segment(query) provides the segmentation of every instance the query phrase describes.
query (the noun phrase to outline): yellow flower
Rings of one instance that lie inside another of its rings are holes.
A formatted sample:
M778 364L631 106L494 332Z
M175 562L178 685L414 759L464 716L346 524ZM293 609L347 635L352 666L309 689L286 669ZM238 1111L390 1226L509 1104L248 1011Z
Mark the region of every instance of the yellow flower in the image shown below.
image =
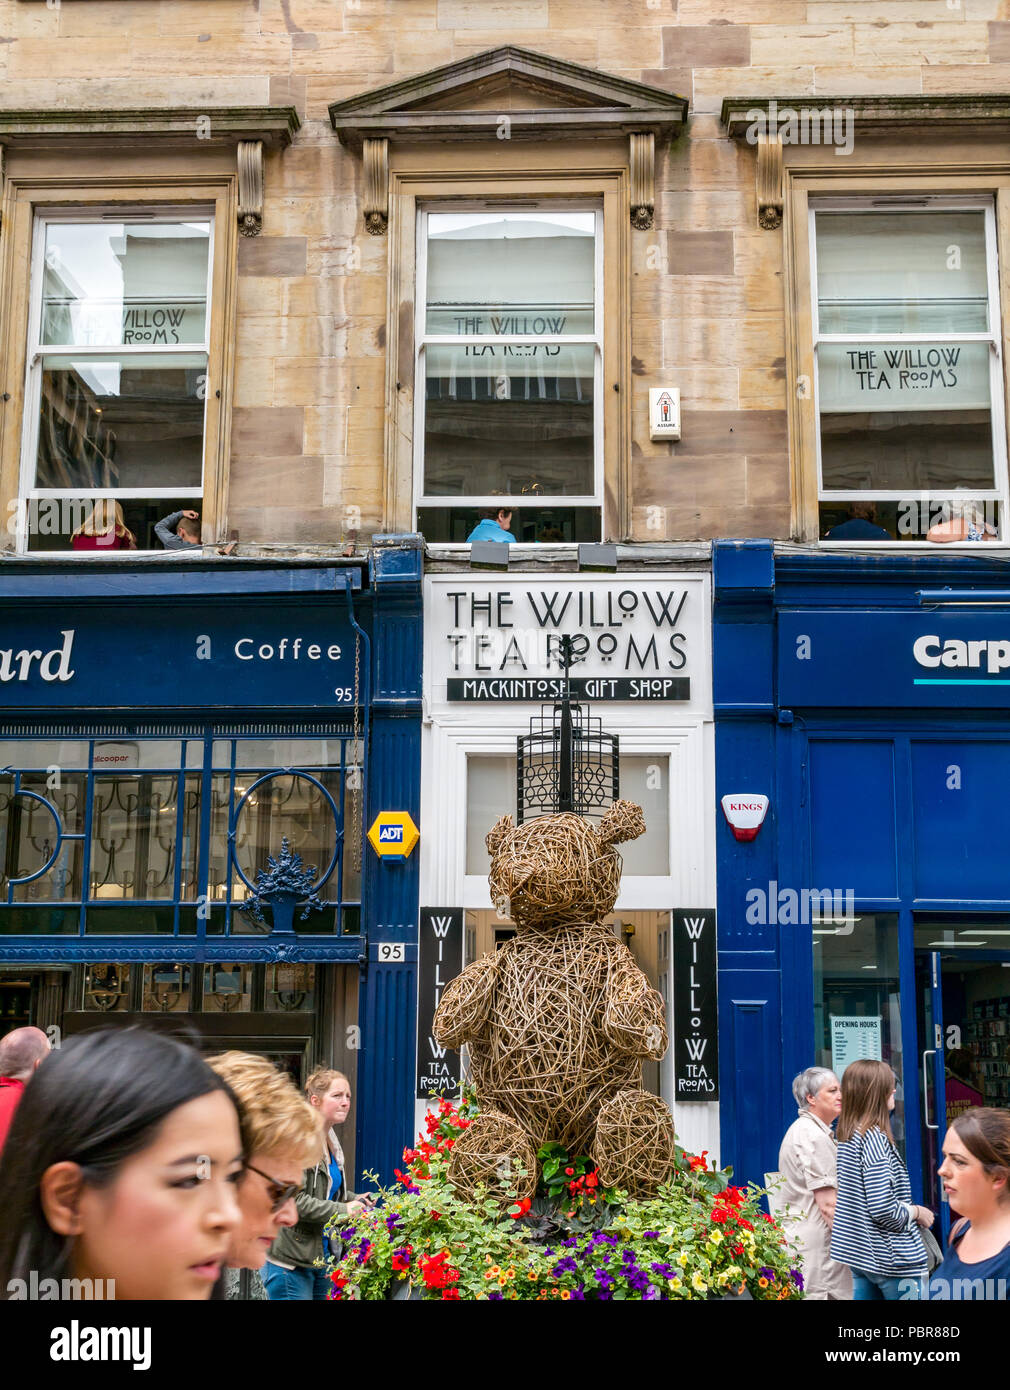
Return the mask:
M528 1272L528 1277L531 1281L535 1282L539 1280L540 1274L536 1269L531 1267Z
M560 1291L560 1296L562 1300L570 1300L570 1291L566 1289Z
M762 1276L763 1277L759 1277L758 1282L759 1287L763 1288L767 1288L769 1283L768 1279Z
M711 1232L708 1242L717 1246L722 1243L723 1239L722 1232L715 1230Z
M695 1290L700 1291L706 1291L709 1287L701 1275L700 1271L696 1271L692 1278L692 1285Z
M490 1272L493 1276L498 1276L501 1272L500 1268L496 1265L492 1265Z
M497 1281L500 1287L504 1287L507 1281L506 1276L500 1274Z
M668 1281L669 1286L671 1289L678 1290L683 1286L680 1277L675 1276Z
M506 1274L506 1278L510 1281L514 1280L515 1276L515 1269L510 1267Z
M689 1260L689 1256L686 1252L682 1252L678 1257L677 1262L682 1268L686 1268Z
M490 1270L485 1272L483 1277L488 1280L494 1277L494 1276Z

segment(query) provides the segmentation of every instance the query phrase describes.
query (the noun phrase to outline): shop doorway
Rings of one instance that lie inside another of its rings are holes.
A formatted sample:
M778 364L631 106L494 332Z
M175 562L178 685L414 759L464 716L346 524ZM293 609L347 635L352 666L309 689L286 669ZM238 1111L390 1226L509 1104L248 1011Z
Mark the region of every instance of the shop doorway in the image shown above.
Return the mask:
M942 1145L948 1125L963 1111L974 1106L1010 1109L1010 945L1010 926L961 925L930 930L931 941L922 943L923 929L916 927L917 949L915 962L920 1094L919 1118L923 1161L922 1184L923 1201L939 1214L938 1231L945 1244L953 1218L936 1171L942 1162Z

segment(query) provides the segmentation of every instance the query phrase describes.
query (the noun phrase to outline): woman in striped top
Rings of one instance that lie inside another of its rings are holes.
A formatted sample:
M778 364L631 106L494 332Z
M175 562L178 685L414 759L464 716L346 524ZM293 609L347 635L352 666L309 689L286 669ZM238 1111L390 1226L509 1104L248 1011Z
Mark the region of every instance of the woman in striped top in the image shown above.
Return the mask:
M895 1103L895 1076L890 1066L880 1060L861 1059L847 1065L842 1080L842 1105L837 1128L837 1197L831 1237L830 1257L852 1267L854 1300L918 1299L924 1297L928 1257L918 1228L931 1226L935 1215L927 1208L913 1204L907 1170L894 1144L889 1115Z

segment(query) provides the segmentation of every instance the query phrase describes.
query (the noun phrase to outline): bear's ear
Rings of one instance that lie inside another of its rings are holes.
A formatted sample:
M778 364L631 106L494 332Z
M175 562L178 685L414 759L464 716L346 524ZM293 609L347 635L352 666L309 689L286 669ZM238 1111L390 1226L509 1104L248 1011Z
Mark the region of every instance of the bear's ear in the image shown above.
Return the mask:
M493 858L501 846L514 830L513 822L510 815L505 815L498 820L486 836L486 845L489 855Z
M625 800L619 800L614 802L601 821L598 830L599 839L605 845L611 845L632 840L644 833L646 828L642 808L635 803Z

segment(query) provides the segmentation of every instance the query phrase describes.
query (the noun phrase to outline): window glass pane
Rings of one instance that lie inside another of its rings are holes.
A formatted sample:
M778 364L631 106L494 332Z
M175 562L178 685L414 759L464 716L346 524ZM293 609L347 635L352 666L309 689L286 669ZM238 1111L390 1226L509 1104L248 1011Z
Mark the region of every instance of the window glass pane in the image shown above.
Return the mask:
M517 506L513 511L509 530L519 543L563 543L600 541L602 519L600 507L569 507L548 505L543 507ZM447 507L424 505L418 508L418 528L430 543L465 543L481 518L481 510L473 506Z
M143 979L142 1010L152 1012L188 1012L190 1005L190 965L169 962L143 966Z
M486 850L485 837L501 815L509 814L516 820L517 772L517 761L516 757L468 755L467 760L466 866L466 874L486 876L490 870L490 858Z
M620 756L620 796L642 806L647 831L638 839L616 846L623 859L624 875L666 875L670 873L669 852L669 810L670 776L668 756Z
M77 357L71 360L46 355L42 360L42 392L36 477L36 486L50 489L200 487L202 478L203 434L207 360L203 353L179 355L151 355L140 358Z
M115 775L95 774L91 840L90 897L101 900L132 899L174 899L178 780L175 775Z
M1002 504L988 497L962 496L947 498L916 495L897 501L822 501L819 508L821 538L854 541L893 540L917 542L976 541L995 541L1002 536Z
M319 881L334 853L337 829L332 806L323 791L305 778L287 774L278 774L262 785L244 801L235 828L235 852L237 861L250 881L255 884L257 872L268 869L268 857L277 857L281 852L283 839L287 839L290 849L300 855L305 867L314 867L318 872L313 887L322 900L337 898L337 867L327 882ZM340 776L336 770L318 773L318 778L339 806ZM239 804L248 784L240 778L235 787L235 805ZM236 890L245 887L235 873L234 882Z
M831 922L825 919L813 926L815 1049L814 1064L829 1068L841 1077L848 1062L861 1056L886 1061L897 1075L897 1092L892 1125L897 1146L904 1152L905 1100L900 1011L897 915L863 914Z
M65 835L77 834L83 831L86 800L86 776L82 773L65 773L61 771L58 786L48 786L51 779L46 773L22 773L21 794L15 795L11 776L0 778L0 891L6 893L10 878L24 878L34 874L51 859L60 825ZM14 884L11 894L15 902L75 901L81 898L83 851L82 841L64 839L56 858L48 872L26 883ZM37 797L42 797L54 807L60 822L59 826L50 811Z
M425 496L486 494L563 496L594 494L594 347L550 343L510 346L429 347L425 349L426 393L425 422Z
M67 741L55 739L5 740L0 744L0 762L5 766L26 769L42 768L63 771L77 769L86 769L88 765L89 745L87 741Z
M237 739L235 750L235 768L269 770L286 767L315 768L339 767L341 760L341 740L299 739L275 739ZM229 756L230 741L217 741L214 746L225 749L225 765ZM308 659L304 645L300 652L300 659ZM291 644L289 639L288 650L290 654ZM326 649L321 649L324 659Z
M210 223L63 223L46 226L42 329L42 343L95 346L204 343L206 334L206 300Z
M85 496L38 497L25 500L24 509L28 532L28 549L32 552L61 551L89 551L99 554L132 549L162 551L164 547L155 530L157 523L182 510L201 511L202 501L198 491L187 497L124 497L120 499L96 499Z
M315 966L307 963L281 963L266 965L264 1005L267 1012L279 1012L312 1011L315 1006Z
M252 966L244 964L219 964L207 964L204 968L203 995L203 1012L248 1012L251 1008Z
M984 212L980 211L890 212L821 212L816 214L818 307L820 333L931 333L986 331L989 327Z
M100 963L86 966L84 970L82 1007L84 1011L105 1012L124 1012L129 1010L129 966L121 963Z
M431 213L428 217L428 247L426 332L460 335L592 334L594 326L595 213L589 212L555 213L540 211L525 213Z

